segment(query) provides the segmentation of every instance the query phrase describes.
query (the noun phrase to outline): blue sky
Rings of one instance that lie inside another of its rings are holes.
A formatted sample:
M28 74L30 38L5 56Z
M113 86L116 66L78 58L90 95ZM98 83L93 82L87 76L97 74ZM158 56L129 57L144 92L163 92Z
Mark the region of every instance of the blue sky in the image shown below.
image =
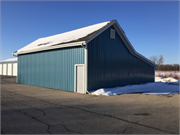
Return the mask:
M13 58L12 53L39 38L53 35L76 29L94 24L116 19L125 32L126 35L137 52L141 53L143 55L148 58L154 55L163 55L165 60L163 64L169 64L180 63L178 58L179 54L179 1L134 1L100 1L102 2L94 1L78 1L74 2L66 1L68 2L62 1L16 1L14 2L10 1L1 1L1 50L0 61L6 59Z

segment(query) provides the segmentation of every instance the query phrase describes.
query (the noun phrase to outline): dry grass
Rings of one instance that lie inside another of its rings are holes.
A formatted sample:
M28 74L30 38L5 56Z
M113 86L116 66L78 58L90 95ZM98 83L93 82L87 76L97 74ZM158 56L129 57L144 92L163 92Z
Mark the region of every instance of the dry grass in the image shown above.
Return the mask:
M180 80L180 75L179 72L180 74L179 70L178 72L172 71L166 71L168 72L160 71L156 71L156 72L155 76L158 77L166 78L171 77L172 77L176 79Z
M155 72L171 72L176 73L180 73L180 71L165 71L159 70L155 70Z

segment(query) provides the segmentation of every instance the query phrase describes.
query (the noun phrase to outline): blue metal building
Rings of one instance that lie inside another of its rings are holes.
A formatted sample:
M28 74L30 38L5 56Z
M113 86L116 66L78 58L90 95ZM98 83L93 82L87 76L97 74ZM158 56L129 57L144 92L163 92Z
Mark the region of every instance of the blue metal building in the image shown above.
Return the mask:
M72 31L49 37L39 39L12 54L18 56L18 70L17 83L32 85L51 88L58 89L75 92L84 93L88 91L95 90L99 88L104 88L128 85L129 84L137 84L150 82L154 82L155 68L157 65L152 62L137 52L135 50L127 38L124 32L115 19L111 21L102 23L90 26Z

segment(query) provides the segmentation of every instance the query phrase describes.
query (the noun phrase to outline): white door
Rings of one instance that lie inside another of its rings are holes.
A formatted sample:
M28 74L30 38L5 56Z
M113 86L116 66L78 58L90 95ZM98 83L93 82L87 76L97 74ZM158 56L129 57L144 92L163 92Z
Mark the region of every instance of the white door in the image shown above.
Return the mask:
M8 66L7 75L11 76L12 74L12 63L11 63L6 66Z
M6 65L8 64L3 64L3 75L8 75L6 74L7 70L7 66Z
M2 64L0 64L0 75L2 75Z
M13 76L17 76L17 63L13 63Z
M76 79L75 77L76 81L75 79L76 83L76 92L80 93L84 93L84 65L77 65L75 66L76 68Z

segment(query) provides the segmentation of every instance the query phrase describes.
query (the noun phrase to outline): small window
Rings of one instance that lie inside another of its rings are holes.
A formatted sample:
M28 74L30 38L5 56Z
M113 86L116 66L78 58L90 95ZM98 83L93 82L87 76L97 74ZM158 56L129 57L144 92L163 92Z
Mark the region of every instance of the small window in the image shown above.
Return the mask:
M110 29L110 38L115 39L115 30L114 29Z

